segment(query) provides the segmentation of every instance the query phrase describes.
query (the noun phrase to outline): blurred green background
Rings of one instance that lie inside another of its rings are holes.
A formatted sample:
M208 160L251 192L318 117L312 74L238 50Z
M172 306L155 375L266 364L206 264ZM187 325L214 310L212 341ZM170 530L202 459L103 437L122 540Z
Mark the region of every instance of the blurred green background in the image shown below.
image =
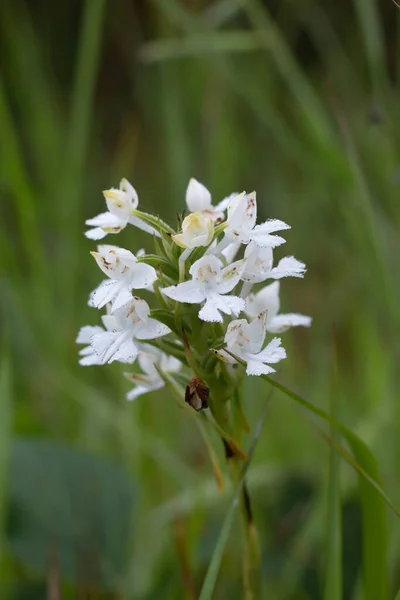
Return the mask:
M268 0L71 0L67 2L4 0L0 3L0 169L1 217L0 528L0 598L59 600L60 578L63 598L158 599L196 599L229 502L229 493L218 493L208 458L196 428L165 391L128 404L123 398L129 387L120 365L79 368L75 338L80 325L98 323L98 313L87 306L88 295L101 279L89 252L94 246L83 236L84 220L105 210L101 191L127 177L138 191L142 208L174 223L184 204L184 191L191 175L206 184L216 201L233 191L257 189L260 220L273 216L292 224L284 250L308 264L306 279L282 282L283 310L313 315L312 330L292 330L283 337L289 356L277 378L326 409L332 394L335 345L337 369L334 398L339 417L368 443L378 459L386 492L400 505L399 289L400 161L400 10L389 0L318 1ZM276 600L315 600L326 598L328 446L294 404L276 391L248 478L261 539L265 598ZM360 599L361 520L355 472L341 463L341 489L343 600ZM240 598L240 525L234 524L214 598ZM391 600L400 586L400 533L397 518L389 514L388 572ZM247 382L245 409L252 426L257 420L269 389L264 381ZM129 227L111 241L134 251L152 240Z

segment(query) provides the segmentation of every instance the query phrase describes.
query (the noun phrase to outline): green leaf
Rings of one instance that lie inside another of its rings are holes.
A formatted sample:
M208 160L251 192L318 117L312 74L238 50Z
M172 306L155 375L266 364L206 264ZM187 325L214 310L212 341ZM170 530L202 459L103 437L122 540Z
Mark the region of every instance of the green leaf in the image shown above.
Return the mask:
M131 525L133 490L124 472L106 460L48 440L21 438L13 443L10 466L10 493L11 521L9 535L11 551L23 563L47 573L49 556L54 555L60 567L60 573L65 578L105 589L115 589L126 567L128 532Z
M159 217L150 214L139 210L133 209L132 211L132 215L137 217L142 221L150 225L158 232L163 233L168 235L172 235L176 233L172 228Z
M151 265L156 269L161 269L162 273L174 280L178 280L178 271L176 267L169 260L164 257L156 255L151 254L147 254L137 258L138 262L140 262Z
M248 454L248 458L242 467L239 480L235 488L233 496L217 541L202 587L199 600L211 600L215 587L226 544L227 544L235 513L240 500L240 496L246 475L251 462L266 418L271 396L269 396L256 426Z

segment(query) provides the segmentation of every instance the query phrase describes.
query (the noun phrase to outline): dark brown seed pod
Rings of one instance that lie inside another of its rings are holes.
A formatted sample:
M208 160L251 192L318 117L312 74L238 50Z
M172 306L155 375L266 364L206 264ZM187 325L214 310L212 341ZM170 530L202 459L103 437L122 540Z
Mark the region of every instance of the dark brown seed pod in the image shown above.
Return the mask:
M189 404L192 408L198 411L202 409L208 408L209 389L203 380L195 377L190 380L186 388L185 397L185 402Z

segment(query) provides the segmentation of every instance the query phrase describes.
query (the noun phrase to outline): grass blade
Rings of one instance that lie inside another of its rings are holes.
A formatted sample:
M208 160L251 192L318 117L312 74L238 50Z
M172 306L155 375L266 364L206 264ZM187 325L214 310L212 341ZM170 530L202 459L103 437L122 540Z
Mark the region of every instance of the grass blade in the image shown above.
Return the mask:
M3 355L0 368L0 412L1 416L0 423L0 560L3 555L3 547L6 512L7 490L7 480L12 424L12 380L11 365L8 353L3 350Z
M332 444L329 451L329 458L328 501L327 547L327 570L325 584L324 600L341 600L342 596L342 544L341 531L342 527L341 518L340 464L340 458L338 453ZM335 361L332 377L332 391L330 401L330 415L333 419L338 412L337 401L337 386L336 363ZM330 434L331 438L335 443L339 443L340 439L340 435L337 429L331 423L330 428Z
M239 503L240 497L246 474L252 460L256 446L262 431L270 401L271 394L267 400L255 430L248 454L248 459L242 468L239 482L235 488L231 503L223 523L203 584L199 598L199 600L211 600L215 586L225 547L228 540L236 509Z

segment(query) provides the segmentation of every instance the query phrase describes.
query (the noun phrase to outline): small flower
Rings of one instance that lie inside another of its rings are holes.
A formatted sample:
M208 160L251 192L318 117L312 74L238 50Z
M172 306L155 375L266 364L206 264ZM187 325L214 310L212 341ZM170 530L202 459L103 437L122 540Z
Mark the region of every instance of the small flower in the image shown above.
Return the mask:
M275 247L284 243L284 239L271 233L291 227L285 223L277 219L269 220L260 225L256 225L257 212L256 193L247 194L243 192L231 200L228 207L227 226L224 231L227 238L234 241L239 241L244 244L254 241L258 246L265 247L263 246Z
M281 333L294 326L300 326L307 327L311 326L312 319L308 316L293 313L283 314L279 314L280 302L279 298L280 282L276 281L267 286L255 294L250 294L246 300L246 314L250 317L255 317L265 310L267 314L266 327L267 331L274 333Z
M143 345L143 349L139 353L138 362L143 373L124 373L127 379L136 385L125 397L129 400L133 400L142 395L163 388L165 383L155 365L163 372L167 374L179 372L182 366L181 362L175 358L167 355L156 348L148 345Z
M242 276L243 280L250 283L260 283L266 280L267 278L278 279L289 276L303 278L306 270L305 264L299 261L292 256L281 259L276 267L272 268L273 262L273 251L271 247L260 247L253 241L247 245L244 256L247 260L245 270Z
M85 326L81 328L76 339L76 343L87 345L79 351L80 359L79 364L83 366L102 365L100 358L94 351L90 343L93 336L100 333L104 333L104 331L112 331L116 326L116 319L111 315L108 314L101 317L104 327L98 326Z
M245 308L245 301L237 296L225 295L235 287L239 281L245 267L245 260L240 260L224 268L221 260L212 255L206 255L194 263L189 270L192 280L162 289L163 293L170 298L179 302L194 304L199 304L205 301L204 305L199 312L199 318L204 321L217 322L222 322L223 318L220 311L226 314L236 316Z
M94 351L98 356L101 364L110 363L116 361L127 363L133 363L138 355L139 349L132 339L145 340L154 339L170 333L170 329L165 325L156 320L149 317L150 309L147 303L142 299L138 297L134 297L126 305L114 311L112 315L115 319L114 327L109 331L98 333L92 336L90 342Z
M214 207L211 200L211 194L206 187L194 178L191 178L186 191L186 202L188 209L192 212L202 212L206 216L210 217L214 221L222 221L224 217L224 212L233 196L237 194L232 194L221 201L218 205Z
M112 188L103 192L109 212L102 213L95 217L86 221L86 224L93 227L84 234L90 239L96 240L104 238L109 233L118 233L130 223L143 230L149 233L159 236L159 233L152 227L142 221L138 218L132 215L132 211L138 207L139 200L138 195L134 187L124 178L122 178L119 189Z
M190 214L183 220L182 227L182 233L173 235L172 238L176 244L183 248L191 248L191 249L202 246L208 246L212 241L214 233L214 223L212 219L201 212L195 212Z
M261 351L264 342L266 330L266 312L263 312L254 320L250 324L246 319L234 320L228 326L225 338L226 348L247 363L246 372L249 375L255 375L268 374L276 371L270 365L278 362L286 357L286 351L281 346L281 338L275 338ZM235 359L223 349L217 353L225 360L231 363L235 363Z
M127 250L113 246L106 245L98 246L98 252L91 252L101 270L111 279L103 281L91 294L89 300L89 305L94 307L101 308L112 301L112 310L117 309L131 300L131 289L145 289L152 285L157 279L157 275L155 269L151 266L144 263L139 263L134 254Z

